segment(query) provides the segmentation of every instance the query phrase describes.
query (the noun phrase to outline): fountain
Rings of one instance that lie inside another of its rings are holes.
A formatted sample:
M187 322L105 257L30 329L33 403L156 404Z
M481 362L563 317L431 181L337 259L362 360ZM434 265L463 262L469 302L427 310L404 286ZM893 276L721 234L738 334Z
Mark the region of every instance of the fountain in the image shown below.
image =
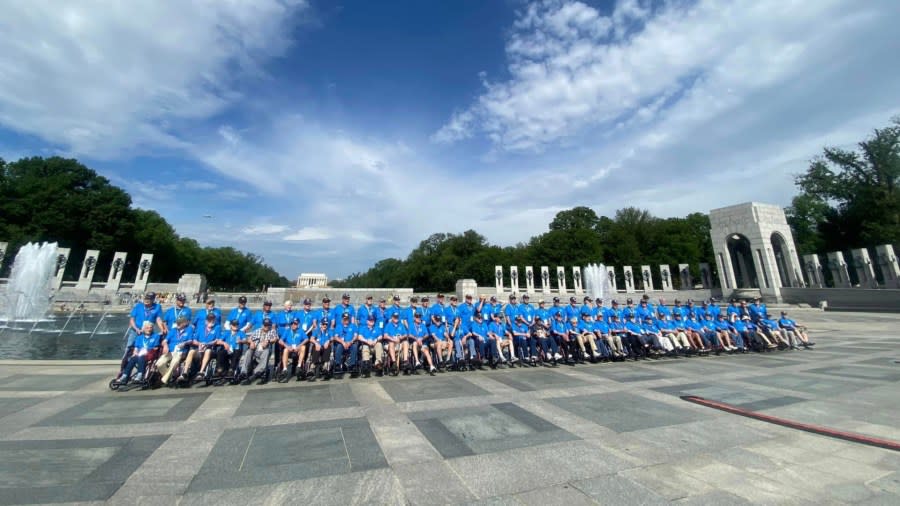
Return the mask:
M588 294L594 299L598 298L607 301L610 290L610 284L607 270L603 264L588 264L584 269L583 278L585 282L585 288Z
M6 303L0 319L8 321L37 321L44 319L50 307L50 280L53 276L57 260L57 243L29 243L21 247L15 258L6 290Z

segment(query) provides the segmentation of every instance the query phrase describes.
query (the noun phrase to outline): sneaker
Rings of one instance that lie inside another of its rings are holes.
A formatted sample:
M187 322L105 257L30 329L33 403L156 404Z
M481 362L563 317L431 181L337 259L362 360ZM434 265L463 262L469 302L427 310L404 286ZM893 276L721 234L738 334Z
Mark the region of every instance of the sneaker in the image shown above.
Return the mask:
M510 361L511 363L515 363L518 362L519 359L516 357L512 357Z
M143 375L144 374L140 373L135 376L134 381L139 382L143 381Z
M562 358L562 357L558 352L554 354L553 357L556 360L561 360Z
M593 351L592 356L595 359L602 357L601 356L599 353Z
M121 374L117 379L116 382L119 383L124 383L127 381L127 377L125 374Z

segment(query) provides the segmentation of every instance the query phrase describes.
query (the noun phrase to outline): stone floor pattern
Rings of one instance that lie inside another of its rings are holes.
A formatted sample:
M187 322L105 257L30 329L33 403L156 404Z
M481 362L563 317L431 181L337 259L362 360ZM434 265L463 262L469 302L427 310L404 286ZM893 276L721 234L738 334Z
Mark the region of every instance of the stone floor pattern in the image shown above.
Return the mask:
M683 401L679 396L694 395L785 418L900 442L900 370L897 331L900 315L798 311L795 317L811 326L816 350L532 369L523 369L321 382L115 393L105 387L116 367L114 363L39 363L0 361L0 505L69 502L139 504L568 504L900 504L900 452L820 436L727 413Z

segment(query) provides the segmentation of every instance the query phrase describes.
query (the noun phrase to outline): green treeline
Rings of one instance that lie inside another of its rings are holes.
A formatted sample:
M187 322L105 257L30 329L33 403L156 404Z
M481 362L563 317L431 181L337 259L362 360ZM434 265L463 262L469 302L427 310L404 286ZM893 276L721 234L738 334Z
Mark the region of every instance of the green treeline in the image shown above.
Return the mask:
M709 235L709 220L706 214L694 213L684 218L657 219L646 211L631 207L617 211L614 217L598 217L591 208L576 207L558 213L549 225L549 231L534 237L527 243L509 247L491 246L484 237L472 230L459 234L434 234L420 243L405 260L383 259L366 272L354 274L331 285L351 288L374 287L411 287L423 291L453 290L458 279L473 278L481 285L494 285L494 265L503 265L508 277L508 266L519 266L519 281L524 284L525 265L534 266L536 276L540 276L540 266L549 266L554 285L557 265L567 269L568 286L572 286L571 267L597 263L619 266L649 264L657 271L657 265L674 262L690 263L696 280L699 262L713 263L713 253ZM658 272L653 272L658 284Z
M128 251L128 261L123 279L134 279L139 255L144 252L154 253L154 260L150 275L151 281L176 281L185 272L205 274L212 290L258 290L264 285L287 285L288 281L256 256L230 247L216 248L202 247L193 239L180 237L169 223L155 211L131 208L131 196L74 159L31 157L8 163L0 158L0 239L10 243L8 250L10 257L4 264L8 273L14 252L25 242L54 241L72 249L66 272L67 279L76 279L81 267L80 262L88 248L100 250L95 279L106 279L114 251Z

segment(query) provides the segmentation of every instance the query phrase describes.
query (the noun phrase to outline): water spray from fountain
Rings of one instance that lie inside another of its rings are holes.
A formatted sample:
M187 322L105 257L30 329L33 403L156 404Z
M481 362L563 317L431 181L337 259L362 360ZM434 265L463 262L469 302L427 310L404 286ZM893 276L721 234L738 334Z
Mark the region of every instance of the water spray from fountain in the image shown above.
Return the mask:
M590 264L584 267L584 273L585 287L589 295L595 299L599 298L603 300L605 304L609 304L609 295L611 292L611 287L609 278L605 264Z
M0 319L8 321L38 321L45 318L50 308L50 280L55 274L58 247L57 243L28 243L20 248L15 258L6 291L6 303L0 315Z

